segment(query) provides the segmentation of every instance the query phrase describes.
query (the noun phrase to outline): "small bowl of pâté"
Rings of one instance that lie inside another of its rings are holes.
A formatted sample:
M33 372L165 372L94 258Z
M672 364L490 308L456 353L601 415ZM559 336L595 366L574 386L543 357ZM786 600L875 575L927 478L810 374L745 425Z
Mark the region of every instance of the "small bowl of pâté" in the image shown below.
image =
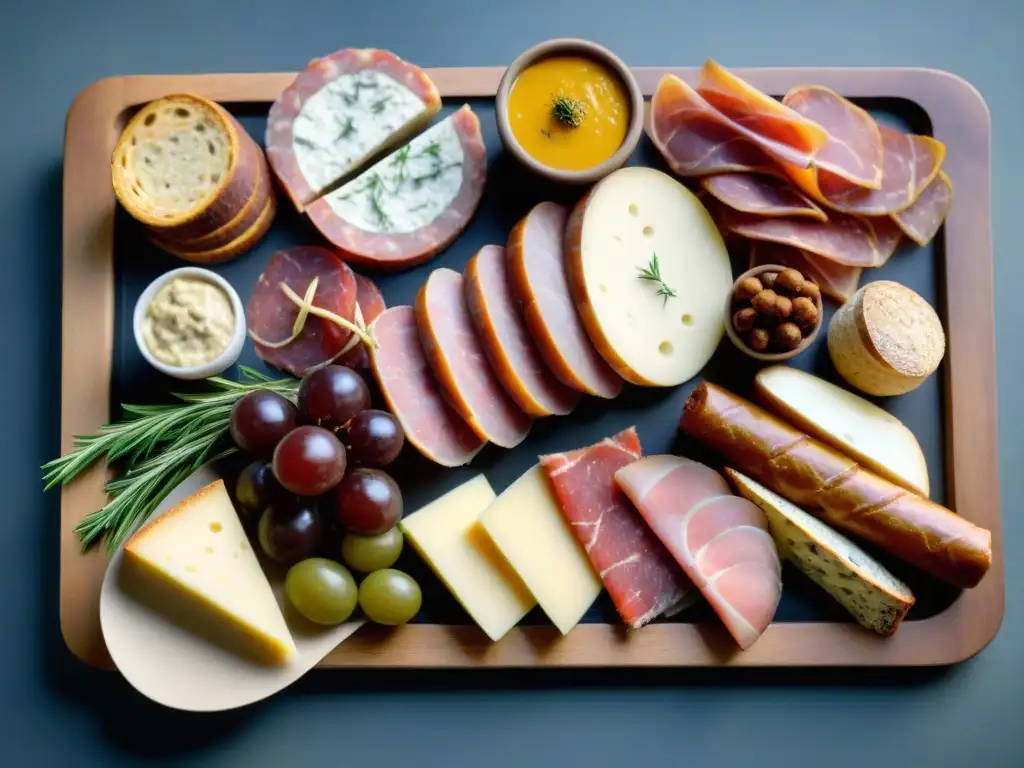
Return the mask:
M797 270L780 265L761 265L742 274L734 283L731 291L725 302L725 325L726 333L735 346L750 357L763 362L777 362L789 359L799 354L812 344L822 326L823 312L821 293L818 285Z

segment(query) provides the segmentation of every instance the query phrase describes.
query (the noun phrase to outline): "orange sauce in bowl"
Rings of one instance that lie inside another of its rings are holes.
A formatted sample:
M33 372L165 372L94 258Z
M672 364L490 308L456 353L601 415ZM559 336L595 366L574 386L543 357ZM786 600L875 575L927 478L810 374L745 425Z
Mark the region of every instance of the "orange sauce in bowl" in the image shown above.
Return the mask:
M512 134L525 152L544 165L561 170L587 170L609 159L623 143L630 121L630 100L625 87L616 73L602 63L581 56L553 56L531 64L518 75L510 90L507 111ZM568 109L573 114L567 120L565 116ZM568 121L579 121L576 126Z

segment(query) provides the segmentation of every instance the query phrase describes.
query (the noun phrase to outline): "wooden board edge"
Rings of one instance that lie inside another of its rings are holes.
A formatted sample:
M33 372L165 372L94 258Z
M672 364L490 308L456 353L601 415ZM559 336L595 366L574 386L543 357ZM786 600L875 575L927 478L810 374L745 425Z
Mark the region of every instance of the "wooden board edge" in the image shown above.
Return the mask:
M774 624L754 648L739 657L738 666L939 665L959 662L981 651L998 633L1005 607L998 479L992 257L990 220L990 116L981 94L962 78L940 70L913 68L804 68L736 69L737 73L765 91L784 91L798 79L813 78L853 97L890 95L919 103L932 119L937 138L970 128L969 120L980 121L984 163L971 169L961 157L956 173L983 174L984 194L974 201L974 221L984 220L982 248L956 206L947 225L946 274L961 277L948 255L968 246L975 256L964 282L946 280L960 291L946 307L951 327L956 316L972 319L950 339L950 355L945 368L948 432L983 450L977 455L947 439L953 507L962 510L976 504L984 513L968 517L993 530L994 567L979 587L963 594L949 609L930 619L905 623L894 642L867 637L877 648L849 639L853 624ZM91 431L108 418L113 312L113 194L107 182L118 117L128 109L172 90L189 90L225 102L269 101L290 82L295 73L255 73L231 75L144 75L108 78L84 88L69 108L65 139L64 194L64 300L63 316L61 450L68 450L73 433ZM471 658L460 663L451 638L474 628L412 625L383 636L368 628L331 654L322 666L508 666L541 665L575 666L564 659L565 650L593 641L607 655L580 666L646 665L691 666L727 663L673 647L703 638L706 628L689 625L658 625L645 629L644 642L622 656L620 644L601 637L615 634L615 628L589 624L578 628L552 661L523 648L543 638L546 628L514 628L493 660ZM81 558L73 532L75 510L95 508L103 502L103 473L96 470L61 492L61 631L71 652L91 665L110 668L98 624L98 588L107 558L98 553ZM444 96L470 98L491 96L505 67L428 69ZM697 67L639 67L633 69L648 97L662 74L670 72L693 82ZM77 314L73 295L83 289L76 276L101 289L90 313ZM823 643L858 655L841 658L831 651L793 658L794 643ZM98 337L102 364L98 380L74 376L73 386L66 371L93 371L98 356L87 351ZM864 82L879 77L891 78L882 89ZM980 299L990 312L967 311ZM970 383L979 370L986 372L980 385ZM102 176L107 195L94 192ZM84 207L76 190L89 189ZM964 401L971 394L980 395L981 403ZM83 356L94 363L79 367Z

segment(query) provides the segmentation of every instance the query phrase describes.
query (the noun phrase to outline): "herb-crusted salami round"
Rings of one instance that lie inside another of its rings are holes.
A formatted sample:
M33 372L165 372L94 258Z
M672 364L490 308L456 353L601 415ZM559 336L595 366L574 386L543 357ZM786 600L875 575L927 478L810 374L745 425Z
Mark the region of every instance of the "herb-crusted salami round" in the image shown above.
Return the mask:
M441 102L437 89L423 70L384 50L370 49L345 49L312 61L276 99L269 111L266 135L267 154L274 171L299 211L380 152L403 142L420 131L440 108Z
M469 223L479 204L485 186L487 158L478 118L466 105L360 175L308 206L306 212L323 235L340 250L346 261L374 269L393 270L407 268L426 261L453 241Z
M316 310L323 310L349 323L353 321L357 298L356 278L350 268L333 253L321 247L294 247L275 252L260 276L246 309L249 335L253 340L256 353L267 364L301 377L312 370L330 363L342 353L351 336L351 332L342 330L335 322L315 314ZM307 299L313 308L297 323L303 303L302 299Z

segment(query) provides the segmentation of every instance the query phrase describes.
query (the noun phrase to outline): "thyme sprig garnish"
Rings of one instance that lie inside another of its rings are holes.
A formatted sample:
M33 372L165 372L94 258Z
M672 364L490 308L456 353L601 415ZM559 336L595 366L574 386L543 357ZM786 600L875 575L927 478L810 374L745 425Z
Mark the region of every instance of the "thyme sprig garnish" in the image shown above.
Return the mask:
M551 108L551 114L552 118L563 125L573 128L579 127L582 123L586 114L586 110L584 102L561 95L558 95L553 98Z
M43 465L45 489L68 484L98 461L103 460L107 465L120 464L118 474L105 487L110 499L103 507L86 515L74 529L84 551L104 538L108 553L114 552L135 529L152 514L169 492L190 474L205 464L236 452L227 436L232 405L243 395L259 389L268 389L291 398L297 396L298 379L273 379L242 365L238 382L214 376L205 381L213 388L211 392L173 395L181 402L161 405L121 405L124 413L122 419L100 427L96 434L75 437L72 451Z
M639 279L658 283L658 288L656 295L663 298L663 306L667 304L667 300L677 296L676 292L666 283L661 274L659 261L656 253L652 253L651 260L646 268L642 267L639 268Z

